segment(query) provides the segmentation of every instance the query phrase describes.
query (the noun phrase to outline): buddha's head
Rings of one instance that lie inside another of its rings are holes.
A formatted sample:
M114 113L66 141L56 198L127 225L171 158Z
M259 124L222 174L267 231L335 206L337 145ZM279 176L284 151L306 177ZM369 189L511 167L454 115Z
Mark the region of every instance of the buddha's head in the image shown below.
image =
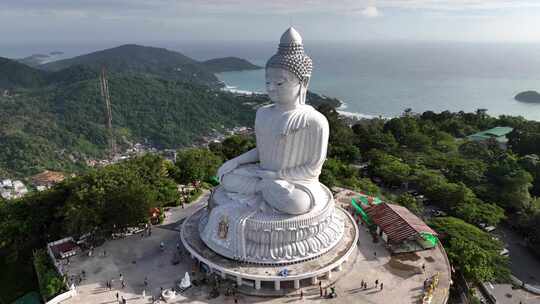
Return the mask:
M305 103L306 94L312 70L312 61L304 52L301 35L295 29L291 27L282 35L279 46L278 53L271 57L266 65L266 85L268 94L271 100L277 104L290 106L292 105Z

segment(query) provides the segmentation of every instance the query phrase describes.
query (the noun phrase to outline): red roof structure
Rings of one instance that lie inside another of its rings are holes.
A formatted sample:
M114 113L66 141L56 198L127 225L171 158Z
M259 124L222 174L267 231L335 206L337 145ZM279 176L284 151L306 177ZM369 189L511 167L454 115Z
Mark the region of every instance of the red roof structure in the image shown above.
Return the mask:
M364 209L371 219L388 237L388 242L396 244L420 235L420 233L428 233L436 236L438 234L428 226L422 220L412 213L405 207L393 204L383 203L376 205L371 205Z
M54 255L60 258L65 258L67 257L75 254L78 247L76 243L74 241L70 240L68 241L53 245L50 247Z

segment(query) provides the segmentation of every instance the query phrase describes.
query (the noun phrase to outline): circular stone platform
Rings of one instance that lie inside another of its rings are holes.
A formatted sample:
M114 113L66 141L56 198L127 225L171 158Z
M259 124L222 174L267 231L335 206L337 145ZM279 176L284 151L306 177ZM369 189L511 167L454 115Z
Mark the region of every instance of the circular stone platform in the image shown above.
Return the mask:
M257 290L270 288L277 291L284 289L297 289L303 286L316 284L319 277L331 280L333 271L340 271L343 265L352 255L355 251L358 238L358 229L354 220L344 209L336 207L336 212L344 221L344 233L342 239L330 250L324 254L315 258L294 264L286 265L264 265L241 262L226 258L216 253L206 246L199 236L199 222L208 212L207 208L202 208L186 219L182 225L181 239L185 247L195 259L204 264L210 271L219 275L223 278L233 280L240 286L248 286ZM287 276L280 276L279 273L285 269L289 272Z

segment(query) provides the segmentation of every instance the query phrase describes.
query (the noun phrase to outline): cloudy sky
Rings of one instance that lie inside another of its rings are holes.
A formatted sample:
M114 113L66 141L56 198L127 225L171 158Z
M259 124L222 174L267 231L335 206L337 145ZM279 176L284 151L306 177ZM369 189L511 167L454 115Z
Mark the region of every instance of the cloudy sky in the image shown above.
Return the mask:
M504 41L535 42L540 40L540 0L308 0L0 0L0 45L48 42L116 41L121 42L186 40L275 40L290 23L299 29L307 40L384 40L471 41Z

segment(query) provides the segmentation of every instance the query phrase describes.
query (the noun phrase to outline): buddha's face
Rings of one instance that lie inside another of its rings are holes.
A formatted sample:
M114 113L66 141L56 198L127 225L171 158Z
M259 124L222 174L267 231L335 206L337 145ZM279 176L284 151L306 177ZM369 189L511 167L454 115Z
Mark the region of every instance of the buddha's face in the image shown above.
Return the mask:
M300 79L294 74L284 69L278 68L266 68L266 86L269 97L275 104L292 105L301 101L299 99L301 86L304 94L307 86L302 86Z

